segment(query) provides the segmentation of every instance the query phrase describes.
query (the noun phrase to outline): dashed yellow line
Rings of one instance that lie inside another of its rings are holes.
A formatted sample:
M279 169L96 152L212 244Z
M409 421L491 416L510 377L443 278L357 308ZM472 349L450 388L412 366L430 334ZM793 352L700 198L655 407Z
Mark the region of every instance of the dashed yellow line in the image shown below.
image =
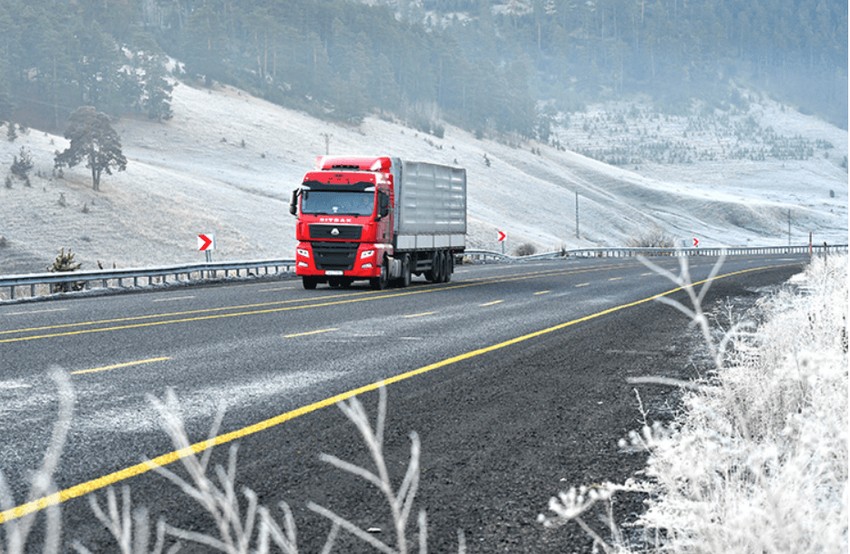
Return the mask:
M412 314L403 316L403 318L410 319L410 318L414 318L423 317L435 314L436 312L430 311L432 312L425 312L416 314Z
M154 363L158 362L167 361L171 359L170 357L160 357L156 358L153 358L115 364L94 368L69 372L72 375L78 375L109 371L117 369L139 365Z
M497 301L487 302L489 303L480 304L479 307L487 307L496 305L500 304L504 302L504 300L495 300Z
M616 312L650 302L685 289L687 287L678 287L661 293L632 302L616 306L582 317L486 347L475 350L359 387L256 423L191 445L185 448L164 454L155 458L65 489L52 494L0 512L0 524L37 512L46 508L93 492L148 472L159 466L165 466L188 456L255 434L296 418L333 405L356 396L444 367L520 343ZM748 269L715 276L714 280L785 266L775 265ZM704 279L689 286L697 286L709 281Z
M544 291L539 291L534 293L535 296L548 294L552 291L548 290L542 290Z
M337 331L339 328L330 328L326 329L323 329L305 332L284 335L284 338L295 338L314 335L331 332Z
M578 284L575 285L575 289L576 288L586 287L590 285L589 281L584 283Z
M182 323L266 314L341 305L415 295L428 294L491 284L512 282L544 277L604 271L625 266L621 264L582 269L550 270L497 278L488 278L476 279L461 284L391 293L372 291L347 293L344 297L313 296L289 300L240 305L118 318L5 330L0 331L0 336L14 334L44 332L40 334L0 339L1 344L124 330ZM94 325L118 324L106 327L94 327ZM76 327L84 329L57 331L61 329L72 329Z
M612 277L607 280L609 281L618 281L624 279L621 277Z

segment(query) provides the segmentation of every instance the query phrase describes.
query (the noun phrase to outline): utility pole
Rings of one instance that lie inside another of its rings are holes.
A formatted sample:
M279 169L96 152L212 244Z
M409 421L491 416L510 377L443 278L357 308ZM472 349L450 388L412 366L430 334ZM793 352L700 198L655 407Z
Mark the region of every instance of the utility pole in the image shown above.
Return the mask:
M325 144L326 155L330 154L329 153L329 147L330 139L331 139L333 135L328 133L320 133L320 135L324 138Z
M579 215L579 194L577 190L575 192L575 226L576 224L575 234L576 238L580 238Z
M788 212L788 245L791 246L791 209L789 209Z

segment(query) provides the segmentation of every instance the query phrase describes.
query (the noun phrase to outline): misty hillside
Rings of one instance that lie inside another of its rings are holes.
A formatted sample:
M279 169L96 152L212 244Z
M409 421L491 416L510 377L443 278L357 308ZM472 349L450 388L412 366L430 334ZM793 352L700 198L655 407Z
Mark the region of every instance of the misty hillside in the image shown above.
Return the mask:
M497 230L508 232L508 252L525 242L540 250L625 244L658 227L683 244L698 236L703 246L788 244L788 213L791 209L793 243L804 244L813 230L817 241L847 242L847 132L763 98L745 113L718 112L718 126L729 116L762 130L735 138L705 124L705 131L682 135L691 118L707 118L705 110L689 117L663 119L651 128L660 143L689 143L694 160L662 163L636 148L629 163L615 166L570 151L626 144L621 119L641 132L652 116L649 106L597 105L582 115L594 125L563 121L552 128L557 146L531 141L510 145L476 137L449 125L441 139L390 120L368 117L359 127L330 123L270 103L230 87L199 88L180 82L173 92L174 119L159 124L142 118L124 118L116 124L128 162L126 171L104 176L100 192L93 192L89 171L81 166L54 172L53 155L68 145L64 138L33 129L17 130L18 139L0 141L0 159L6 184L0 188L0 274L43 271L62 247L72 249L85 269L113 266L126 267L202 261L195 238L198 233L216 233L216 260L292 258L294 249L294 220L287 211L290 192L328 144L330 154L360 153L384 154L464 166L469 172L469 247L498 249ZM771 142L790 142L808 148L799 157L752 159L738 156L729 144L757 151ZM8 174L8 168L23 148L33 158L30 186ZM579 192L580 237L576 239L575 194ZM700 153L713 152L713 158L701 159Z
M517 136L548 142L555 114L581 112L587 105L645 94L657 111L684 116L696 99L719 109L746 107L738 88L758 90L802 112L815 114L847 129L847 3L839 0L719 0L711 2L594 0L575 2L548 0L264 0L145 0L141 1L63 0L36 2L5 0L0 6L0 118L61 134L67 116L80 105L90 105L112 116L143 115L157 120L168 117L160 75L161 60L169 56L183 61L176 77L211 85L216 82L232 85L285 107L302 110L324 120L355 124L374 114L389 114L425 132L440 135L447 123L490 138Z

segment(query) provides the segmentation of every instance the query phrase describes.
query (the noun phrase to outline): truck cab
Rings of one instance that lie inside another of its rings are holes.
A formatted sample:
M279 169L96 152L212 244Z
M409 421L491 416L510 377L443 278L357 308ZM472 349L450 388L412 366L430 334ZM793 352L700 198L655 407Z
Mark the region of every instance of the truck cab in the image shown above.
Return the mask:
M393 254L393 180L390 157L325 157L317 158L316 170L306 173L300 188L293 191L290 212L298 217L296 228L296 238L299 242L296 251L296 274L301 276L305 288L314 289L318 283L326 282L331 286L349 286L355 279L368 279L374 288L384 288L387 283L385 259Z

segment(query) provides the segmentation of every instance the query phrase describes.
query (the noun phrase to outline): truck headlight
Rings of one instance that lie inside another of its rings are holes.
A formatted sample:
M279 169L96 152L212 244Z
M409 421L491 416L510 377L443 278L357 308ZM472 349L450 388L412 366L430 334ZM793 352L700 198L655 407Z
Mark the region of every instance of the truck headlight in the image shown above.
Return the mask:
M370 258L375 255L375 251L373 250L366 250L361 253L360 258L361 260Z
M308 250L300 248L297 248L296 251L298 255L308 258L310 257L310 254Z

